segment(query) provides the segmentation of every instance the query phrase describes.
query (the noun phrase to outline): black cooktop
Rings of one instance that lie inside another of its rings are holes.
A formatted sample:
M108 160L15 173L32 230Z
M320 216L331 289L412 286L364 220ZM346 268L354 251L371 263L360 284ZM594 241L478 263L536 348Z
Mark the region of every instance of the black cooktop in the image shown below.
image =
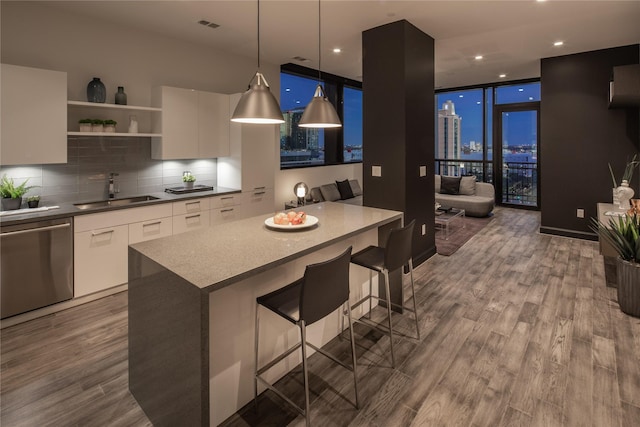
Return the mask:
M195 185L192 187L183 187L185 186L165 188L165 192L175 194L182 194L195 192L206 191L211 191L215 188L211 186L201 185Z

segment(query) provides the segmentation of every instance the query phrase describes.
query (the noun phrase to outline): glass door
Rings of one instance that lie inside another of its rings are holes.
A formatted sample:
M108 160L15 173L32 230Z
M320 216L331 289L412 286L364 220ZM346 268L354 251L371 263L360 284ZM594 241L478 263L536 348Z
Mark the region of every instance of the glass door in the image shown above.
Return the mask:
M534 107L530 105L524 106L509 105L496 107L496 125L495 168L496 174L495 178L496 190L499 204L510 205L539 209L539 181L538 166L539 158L538 154L539 142L539 103Z

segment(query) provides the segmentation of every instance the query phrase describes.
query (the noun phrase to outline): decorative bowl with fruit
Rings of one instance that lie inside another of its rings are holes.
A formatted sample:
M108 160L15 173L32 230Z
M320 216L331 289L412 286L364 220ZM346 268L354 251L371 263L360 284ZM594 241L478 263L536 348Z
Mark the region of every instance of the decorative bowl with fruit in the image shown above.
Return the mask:
M265 221L265 225L270 228L280 230L290 230L305 229L313 226L317 224L318 220L316 217L309 215L302 211L297 212L295 211L290 211L286 212L280 212L271 217L267 218Z

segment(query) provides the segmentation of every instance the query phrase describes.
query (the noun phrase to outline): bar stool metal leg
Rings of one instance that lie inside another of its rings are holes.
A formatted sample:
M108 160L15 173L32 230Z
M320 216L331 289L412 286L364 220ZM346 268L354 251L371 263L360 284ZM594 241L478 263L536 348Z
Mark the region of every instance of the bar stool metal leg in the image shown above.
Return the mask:
M372 284L373 272L370 268L369 270L369 309L368 318L371 319L372 307Z
M305 324L302 319L299 323L301 335L301 343L303 374L303 378L305 397L305 412L306 426L310 427L310 404L309 391L308 368L307 364L306 341L306 328Z
M355 338L352 317L349 301L346 301L346 308L349 326L351 344L352 358L353 369L354 381L354 385L356 404L356 408L359 409L360 407L359 398L358 385L356 363L357 355L356 357Z
M260 305L256 304L255 315L255 320L254 357L254 408L257 415L258 411L258 403L257 399L258 393L258 358L259 336L259 315L258 313Z
M387 269L383 270L383 274L385 282L386 300L387 309L388 313L388 323L390 343L390 347L392 362L392 368L395 368L395 357L393 343L392 313L391 306L390 290L389 279L389 275Z
M413 266L412 259L409 259L409 268L411 284L413 301L414 315L416 325L417 339L419 342L420 340L420 330L418 318L417 308L416 295L414 283L413 272Z

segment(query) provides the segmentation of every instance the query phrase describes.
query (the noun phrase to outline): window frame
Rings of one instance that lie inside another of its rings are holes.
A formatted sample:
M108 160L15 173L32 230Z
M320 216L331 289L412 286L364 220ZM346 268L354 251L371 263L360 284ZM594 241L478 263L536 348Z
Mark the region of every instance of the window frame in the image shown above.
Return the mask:
M286 170L303 168L362 163L362 160L350 161L344 161L344 131L342 126L340 128L325 130L324 135L324 140L325 160L323 164L295 165L289 166L283 165L280 161L280 170ZM321 80L324 84L325 95L334 106L339 117L342 123L344 123L344 87L346 86L352 89L358 89L362 91L362 83L358 81L328 73L323 72L320 74ZM296 76L318 80L318 70L313 69L290 63L281 65L280 72Z

